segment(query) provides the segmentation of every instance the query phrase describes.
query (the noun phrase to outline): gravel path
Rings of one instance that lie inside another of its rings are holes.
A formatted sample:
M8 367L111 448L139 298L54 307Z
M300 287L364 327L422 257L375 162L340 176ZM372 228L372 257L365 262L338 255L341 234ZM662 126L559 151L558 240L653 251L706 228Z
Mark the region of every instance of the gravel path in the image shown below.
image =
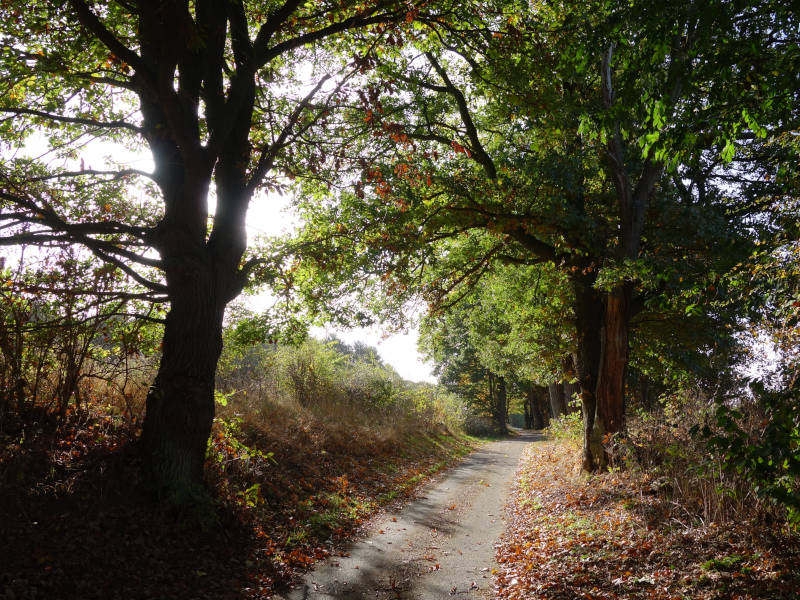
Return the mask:
M388 513L376 521L369 535L349 549L349 557L333 557L323 562L292 589L275 597L280 600L331 599L383 599L424 600L460 598L493 598L491 569L496 566L494 559L494 545L504 529L502 515L508 489L517 467L522 448L540 438L529 431L517 437L486 444L425 489L419 498L396 513Z

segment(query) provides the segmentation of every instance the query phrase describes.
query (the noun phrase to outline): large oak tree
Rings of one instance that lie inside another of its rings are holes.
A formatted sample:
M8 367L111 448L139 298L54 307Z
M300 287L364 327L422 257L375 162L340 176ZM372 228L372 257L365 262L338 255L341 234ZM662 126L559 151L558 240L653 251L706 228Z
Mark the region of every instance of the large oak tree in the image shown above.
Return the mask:
M313 122L326 119L349 72L363 68L363 49L390 33L392 24L414 20L414 3L389 0L357 2L283 0L256 2L240 0L72 0L65 2L3 2L0 11L0 135L4 156L0 177L2 244L80 244L99 258L120 269L158 301L168 301L159 371L148 395L142 442L147 474L157 490L191 490L202 483L203 461L214 414L214 374L222 343L222 323L225 306L241 292L257 262L246 260L245 217L255 195L281 185L280 175L287 156L298 149L302 135ZM119 146L135 152L149 151L155 166L152 174L128 167L98 166L90 151L116 153ZM316 68L317 53L339 53L338 72Z

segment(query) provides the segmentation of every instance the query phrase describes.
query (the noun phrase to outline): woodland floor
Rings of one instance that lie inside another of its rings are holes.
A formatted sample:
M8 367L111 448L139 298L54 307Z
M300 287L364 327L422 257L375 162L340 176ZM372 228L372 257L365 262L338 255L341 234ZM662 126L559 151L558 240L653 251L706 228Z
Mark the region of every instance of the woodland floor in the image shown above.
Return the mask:
M800 538L781 531L779 527L747 522L718 524L698 522L689 512L682 518L669 517L674 511L642 474L610 473L586 479L576 469L576 448L567 442L547 441L530 446L524 451L511 500L507 508L507 530L497 550L498 569L494 576L498 599L610 599L775 600L800 598Z
M387 506L413 495L423 481L471 451L474 443L446 432L409 432L389 439L374 431L352 426L335 430L310 421L284 419L271 431L248 431L245 423L237 434L217 429L208 469L210 483L216 498L213 510L191 514L161 512L140 490L134 426L123 426L114 418L92 412L72 415L63 424L41 414L33 426L3 422L0 447L0 600L49 599L157 600L267 598L306 571L315 561L339 552L371 516ZM274 454L273 458L253 457L245 443Z

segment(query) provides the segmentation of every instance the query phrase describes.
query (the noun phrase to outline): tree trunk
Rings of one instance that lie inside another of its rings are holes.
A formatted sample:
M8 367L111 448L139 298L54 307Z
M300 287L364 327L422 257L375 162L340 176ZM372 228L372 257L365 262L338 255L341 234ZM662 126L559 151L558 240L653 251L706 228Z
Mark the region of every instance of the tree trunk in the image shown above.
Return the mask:
M526 405L528 405L532 416L531 423L531 428L537 430L544 429L544 421L540 405L540 389L537 385L530 384L527 389Z
M247 275L239 269L246 244L245 217L251 193L246 187L247 141L252 105L248 96L214 164L196 138L195 123L187 122L180 136L158 135L149 140L156 166L155 175L164 196L165 213L150 237L161 257L170 307L165 323L161 362L154 382L148 394L141 441L144 475L158 494L179 505L193 503L196 491L202 489L205 454L215 412L214 395L215 372L222 347L222 326L225 306L240 293ZM158 99L141 95L145 123L153 130L174 131ZM212 230L208 233L208 197L212 173L215 177L217 205ZM198 142L187 146L177 141L181 137Z
M538 409L542 419L542 428L545 428L549 426L550 419L549 402L549 394L548 387L544 386L539 386L536 398Z
M600 331L602 323L602 303L598 293L593 289L594 277L590 275L577 274L571 279L574 295L574 306L576 333L576 352L573 359L580 392L583 420L583 449L582 468L590 472L598 469L604 457L601 439L595 435L596 387L600 360L600 350L601 344Z
M573 402L573 400L576 395L580 398L580 386L576 383L572 383L565 380L562 385L565 405L567 413L574 412L578 410Z
M497 401L495 388L496 388L494 375L490 371L487 376L488 386L488 390L489 404L490 410L492 417L496 419L497 411Z
M534 418L534 429L543 429L549 425L549 413L548 408L549 392L548 387L532 385L529 389L528 396Z
M146 473L155 489L161 494L189 493L202 486L204 459L215 411L214 396L214 380L217 362L222 348L222 323L226 299L220 298L210 268L204 266L192 272L184 271L182 279L170 288L171 304L166 320L159 371L147 397L142 442Z
M563 388L561 384L557 382L548 385L548 394L553 418L557 418L563 415L567 412Z
M630 304L632 289L630 284L625 284L615 288L608 294L602 333L602 350L597 389L597 402L595 427L597 434L602 437L620 432L624 426L625 400L625 376L628 359L628 334L630 318Z
M524 429L533 429L533 419L532 404L530 396L530 393L528 393L528 397L523 404L524 414Z
M496 418L497 424L501 433L507 432L506 420L507 410L507 398L506 383L504 377L498 377L496 387Z

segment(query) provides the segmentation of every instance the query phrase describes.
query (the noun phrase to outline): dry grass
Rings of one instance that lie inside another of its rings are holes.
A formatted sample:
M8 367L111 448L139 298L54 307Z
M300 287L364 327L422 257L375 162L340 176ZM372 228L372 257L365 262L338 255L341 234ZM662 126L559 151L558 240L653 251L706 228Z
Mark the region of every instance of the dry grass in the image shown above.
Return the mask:
M653 414L641 414L629 419L627 435L624 439L610 446L618 467L632 472L642 486L653 491L661 500L660 510L667 512L668 518L686 529L698 528L702 529L714 524L719 526L746 522L756 527L764 526L769 527L785 522L786 514L782 509L757 494L752 483L743 476L726 468L723 459L710 453L704 441L692 432L692 427L709 422L709 404L698 397L681 398L680 404L673 406L668 405L664 411ZM763 418L754 406L745 412L744 427L756 431Z
M142 418L130 406L143 406L143 397L105 396L111 388L99 386L87 390L87 403L78 410L71 409L64 418L40 409L6 420L0 435L0 536L5 541L0 552L0 597L77 599L180 598L267 598L320 558L335 552L381 507L408 496L432 474L471 450L467 439L419 421L413 414L403 419L380 420L359 410L358 405L319 401L303 409L292 402L232 401L219 409L207 463L207 479L217 507L206 515L208 531L201 531L196 518L164 511L141 491L136 443Z
M534 599L615 598L670 600L677 598L708 599L757 599L772 600L796 598L800 583L800 541L779 528L756 528L747 522L709 523L688 527L674 516L673 502L639 472L615 472L587 478L579 473L574 444L560 440L530 446L524 456L508 515L508 527L497 556L502 568L496 573L497 597Z

